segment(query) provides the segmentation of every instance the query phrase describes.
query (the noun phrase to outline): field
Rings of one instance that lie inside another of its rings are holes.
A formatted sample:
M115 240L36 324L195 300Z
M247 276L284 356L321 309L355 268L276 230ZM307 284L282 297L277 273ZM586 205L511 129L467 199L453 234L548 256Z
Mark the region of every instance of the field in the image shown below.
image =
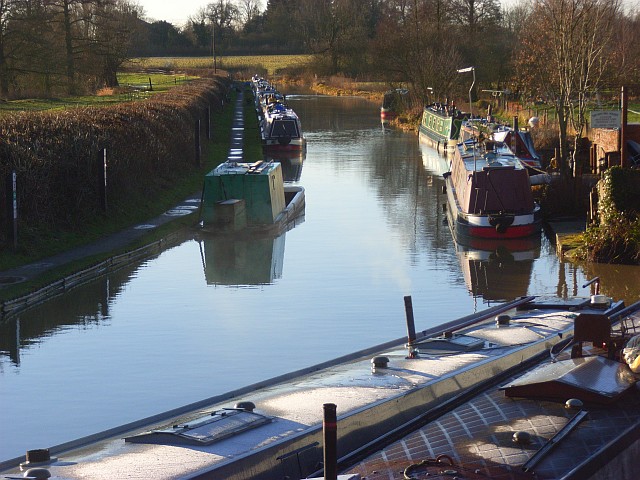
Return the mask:
M216 67L222 70L235 71L254 71L263 75L272 76L280 73L286 69L294 69L306 66L312 59L312 55L263 55L261 56L222 56L216 58ZM193 69L210 68L214 66L212 57L149 57L133 59L124 66L131 70L150 69L188 70Z
M0 102L0 115L5 112L60 110L77 107L113 105L129 101L144 99L156 93L165 92L171 88L185 83L197 77L180 74L156 72L152 73L130 73L126 72L117 74L120 87L113 89L103 89L99 91L95 95L77 96L58 98L33 98Z

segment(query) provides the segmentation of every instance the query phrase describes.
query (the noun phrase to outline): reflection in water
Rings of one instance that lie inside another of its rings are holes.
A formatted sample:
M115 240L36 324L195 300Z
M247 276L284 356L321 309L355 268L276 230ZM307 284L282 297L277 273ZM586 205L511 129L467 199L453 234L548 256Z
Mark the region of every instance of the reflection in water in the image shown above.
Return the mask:
M269 284L282 277L283 270L286 232L276 238L267 236L260 238L240 238L234 239L223 236L213 236L201 235L199 241L206 282L210 285L258 285Z
M14 320L0 323L0 352L7 352L15 366L20 364L20 350L33 348L42 342L70 329L87 330L103 326L110 318L109 306L111 301L122 291L144 262L136 262L96 280L73 289L73 295L65 294L54 298L46 302L46 308L37 307L22 313Z
M442 155L432 148L428 146L423 142L419 142L420 151L424 168L433 175L442 175L450 170L450 163L446 155Z
M299 182L301 178L303 164L306 153L303 149L299 151L280 151L282 152L273 151L265 154L264 161L275 161L281 163L283 178L285 183Z
M540 257L541 236L526 239L508 240L468 239L464 244L454 240L464 279L470 293L475 297L480 297L489 301L508 301L527 294L534 261Z

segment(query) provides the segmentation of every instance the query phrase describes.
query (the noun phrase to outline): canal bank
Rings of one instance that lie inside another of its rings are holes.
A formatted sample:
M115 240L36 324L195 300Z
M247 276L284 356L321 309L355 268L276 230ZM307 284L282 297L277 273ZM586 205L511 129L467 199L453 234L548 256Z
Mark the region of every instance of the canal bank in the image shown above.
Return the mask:
M557 255L562 259L570 251L578 247L577 241L586 228L586 220L579 219L572 217L566 218L559 218L547 221L544 225L545 233L553 245L555 245Z
M72 273L66 274L18 296L3 299L0 308L0 320L87 282L98 276L114 271L132 262L148 257L183 241L187 232L191 232L198 224L200 215L202 191L197 191L165 212L146 221L107 235L95 242L77 247L35 262L0 271L0 295L3 288L20 285L27 282L37 281L46 275L55 276L55 272L72 269ZM229 148L227 159L236 160L243 157L244 137L244 92L239 90L234 103Z

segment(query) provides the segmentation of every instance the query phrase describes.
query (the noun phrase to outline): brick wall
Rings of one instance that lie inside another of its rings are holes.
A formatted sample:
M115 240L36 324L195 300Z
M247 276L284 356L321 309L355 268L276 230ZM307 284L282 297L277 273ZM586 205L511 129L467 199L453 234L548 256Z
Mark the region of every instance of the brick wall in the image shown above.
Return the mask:
M598 129L590 129L590 138L592 143L591 152L591 167L594 172L602 168L607 168L611 166L620 165L619 142L620 130ZM640 124L628 124L626 128L626 139L635 141L640 143Z

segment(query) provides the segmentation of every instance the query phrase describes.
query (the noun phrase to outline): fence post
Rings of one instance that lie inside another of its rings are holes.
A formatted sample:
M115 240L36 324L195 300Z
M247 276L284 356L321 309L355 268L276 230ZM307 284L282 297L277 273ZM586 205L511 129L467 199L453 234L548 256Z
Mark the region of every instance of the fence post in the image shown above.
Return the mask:
M103 148L103 158L101 172L101 186L100 190L101 198L101 206L104 213L107 213L108 209L107 186L107 148Z
M207 139L211 141L212 136L211 119L211 105L207 106L206 114L207 122Z
M7 236L12 240L13 248L17 250L18 244L17 222L18 218L17 195L17 178L16 171L12 170L6 177L7 190Z
M196 122L195 127L195 148L196 164L201 167L201 154L200 139L201 121L199 118Z

